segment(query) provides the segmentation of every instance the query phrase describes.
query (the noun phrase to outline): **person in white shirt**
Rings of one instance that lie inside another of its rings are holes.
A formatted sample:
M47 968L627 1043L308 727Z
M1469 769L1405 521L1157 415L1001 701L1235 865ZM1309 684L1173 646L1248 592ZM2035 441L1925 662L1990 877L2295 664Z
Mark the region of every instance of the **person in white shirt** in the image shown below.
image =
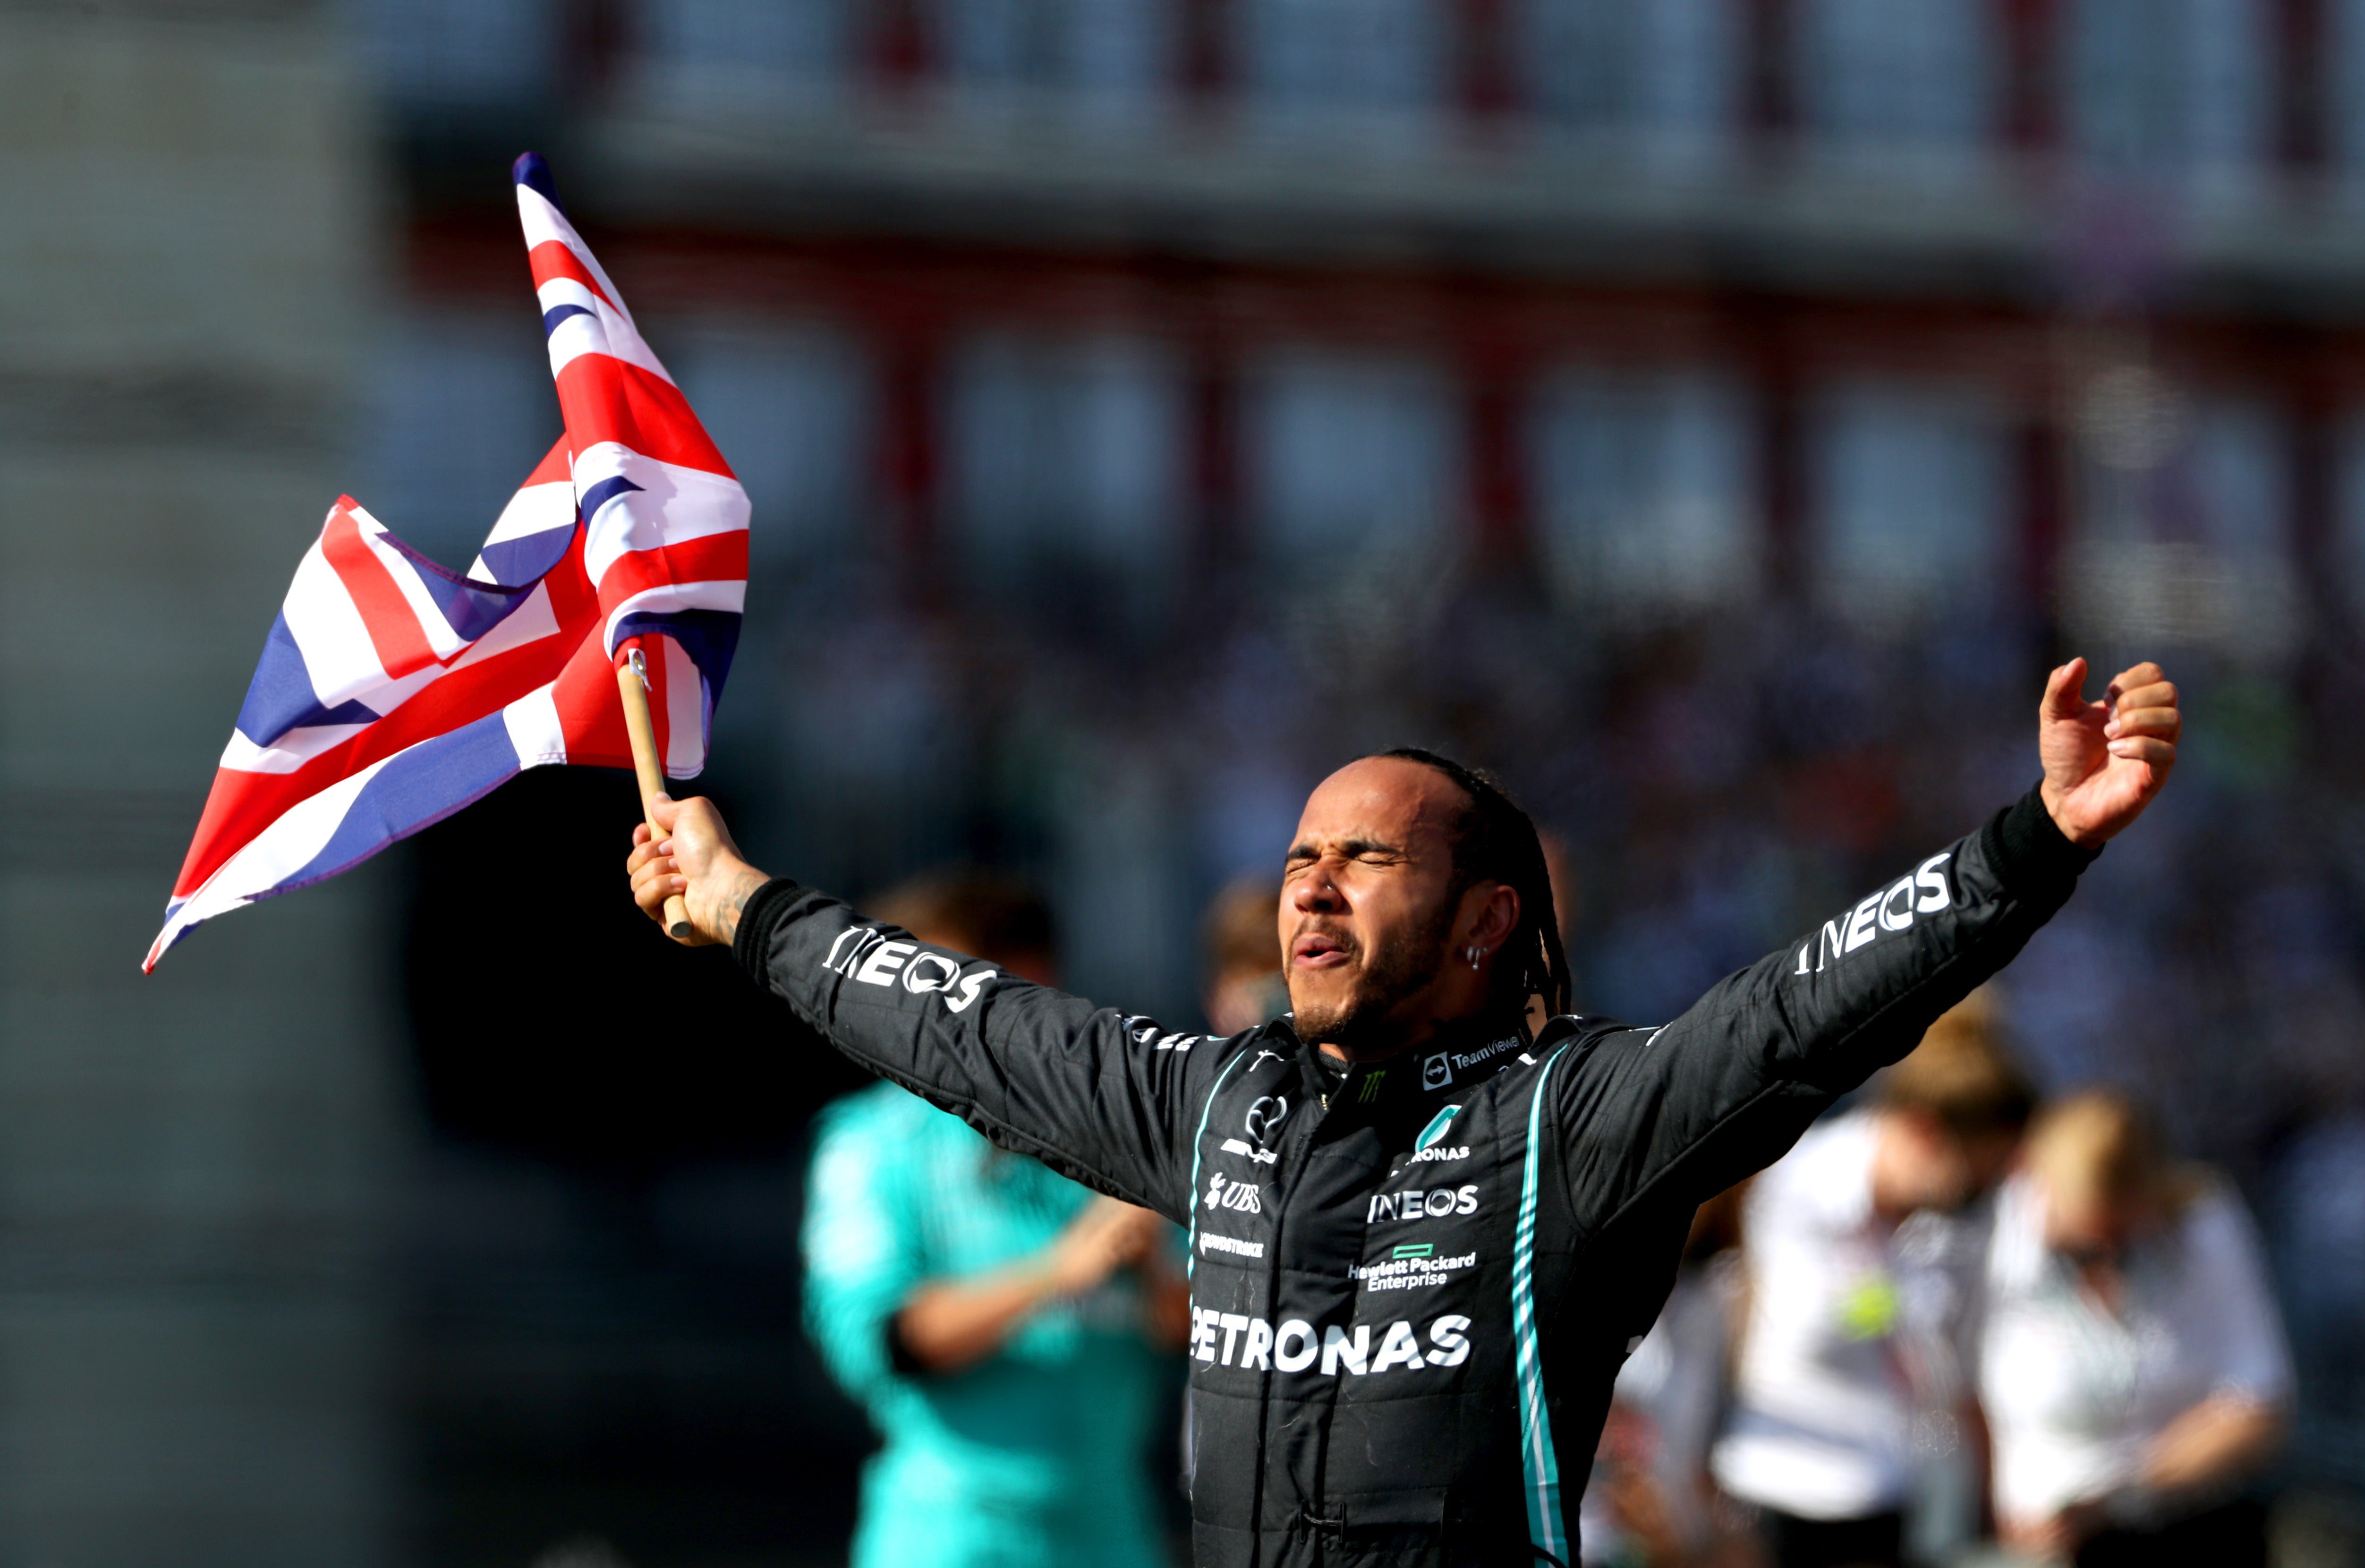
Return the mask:
M2032 1088L1994 1043L1983 999L1976 996L1935 1025L1921 1047L1881 1080L1875 1104L1825 1119L1753 1184L1743 1216L1748 1302L1732 1417L1713 1453L1713 1475L1730 1495L1756 1508L1765 1546L1778 1568L1889 1568L1904 1556L1907 1506L1926 1457L1956 1452L1967 1415L1967 1338L1984 1236L1978 1220L1958 1215L2007 1170L2035 1102Z
M1708 1469L1709 1454L1731 1387L1731 1353L1741 1293L1738 1245L1744 1182L1698 1206L1674 1286L1652 1328L1620 1367L1591 1477L1581 1505L1581 1562L1588 1568L1704 1568L1734 1561L1734 1529L1721 1507Z
M2148 1120L2117 1094L2089 1091L2051 1108L2032 1132L2023 1170L2001 1192L1989 1256L1979 1379L1992 1439L1994 1502L2003 1540L2029 1555L2094 1568L2187 1562L2233 1568L2265 1563L2264 1508L2238 1492L2281 1440L2292 1384L2289 1356L2255 1230L2239 1199L2217 1178L2168 1159Z

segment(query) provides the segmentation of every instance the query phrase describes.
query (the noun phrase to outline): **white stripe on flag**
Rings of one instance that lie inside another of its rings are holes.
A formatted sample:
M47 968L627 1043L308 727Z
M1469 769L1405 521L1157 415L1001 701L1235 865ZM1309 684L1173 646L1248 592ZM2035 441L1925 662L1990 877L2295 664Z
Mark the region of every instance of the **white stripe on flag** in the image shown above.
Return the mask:
M702 769L705 759L703 679L697 665L673 637L662 635L658 640L663 652L668 734L665 767L667 777L678 779L693 778Z
M570 314L548 330L547 349L554 376L574 359L585 353L603 353L637 365L670 383L673 379L628 320L579 281L560 277L540 286L537 296L545 312L561 306L573 306L589 314Z
M190 926L245 904L268 892L313 860L329 843L360 791L394 758L388 757L338 781L293 807L267 825L217 870L212 877L173 913L151 950L151 960Z
M260 746L235 729L219 760L220 767L243 772L275 774L292 773L315 757L359 734L369 726L357 724L301 727L286 733L268 747Z
M612 658L622 618L634 613L653 613L689 609L722 610L735 614L743 613L746 584L743 578L723 581L670 584L646 589L625 599L608 618L603 628L603 647Z
M622 295L565 216L532 187L520 184L516 187L522 232L528 251L546 241L556 241L568 248L630 320L631 317Z
M572 480L549 482L520 487L499 515L480 549L538 533L572 527L576 510ZM497 580L484 566L481 553L467 574L476 581L491 583Z
M554 682L508 704L503 711L504 725L524 767L566 763L566 757L563 728L555 703Z
M585 545L585 570L597 586L615 561L625 554L698 538L747 530L750 510L745 491L735 479L655 460L612 441L595 444L577 455L573 474L577 495L584 494L611 477L621 476L638 488L618 492L589 519Z
M316 697L323 707L332 708L389 684L360 611L316 541L303 555L282 607L290 633L304 659Z
M464 638L449 623L443 611L427 590L413 562L387 543L389 533L383 524L357 504L351 509L361 540L390 576L420 625L421 633L438 659L448 660L465 645Z

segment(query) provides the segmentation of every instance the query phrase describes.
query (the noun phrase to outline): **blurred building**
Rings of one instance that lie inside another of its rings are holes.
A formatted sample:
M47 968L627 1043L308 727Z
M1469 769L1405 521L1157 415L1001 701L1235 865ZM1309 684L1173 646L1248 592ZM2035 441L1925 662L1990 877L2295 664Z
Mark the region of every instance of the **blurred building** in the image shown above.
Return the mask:
M369 122L336 17L317 5L189 0L176 5L0 6L0 604L14 633L10 676L0 686L0 795L30 851L9 857L0 904L0 1562L92 1566L379 1564L396 1560L398 1450L381 1381L389 1322L377 1263L387 1180L400 1128L394 918L375 873L229 920L145 979L138 973L287 575L345 478L369 310L387 277Z

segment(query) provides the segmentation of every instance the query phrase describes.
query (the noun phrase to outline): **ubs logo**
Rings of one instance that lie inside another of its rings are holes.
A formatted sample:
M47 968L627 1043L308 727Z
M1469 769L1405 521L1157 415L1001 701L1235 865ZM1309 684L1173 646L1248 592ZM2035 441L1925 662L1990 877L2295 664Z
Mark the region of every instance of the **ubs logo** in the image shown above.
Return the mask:
M1248 1110L1244 1117L1244 1130L1250 1140L1259 1145L1270 1144L1289 1114L1289 1103L1284 1096L1265 1096L1258 1099Z
M1261 1215L1261 1188L1259 1184L1231 1181L1219 1172L1212 1175L1204 1205L1209 1209L1226 1209Z
M1434 1091L1450 1085L1452 1081L1452 1064L1447 1053L1440 1052L1425 1059L1423 1066L1422 1085L1424 1090Z

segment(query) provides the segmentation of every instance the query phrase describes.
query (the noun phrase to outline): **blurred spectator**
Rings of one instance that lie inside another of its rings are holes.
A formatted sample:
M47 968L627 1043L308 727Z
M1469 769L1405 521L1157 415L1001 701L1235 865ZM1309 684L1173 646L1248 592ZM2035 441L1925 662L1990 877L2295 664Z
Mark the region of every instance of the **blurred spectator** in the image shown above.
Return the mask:
M889 1082L842 1099L824 1114L814 1158L804 1236L809 1326L833 1373L868 1409L886 1445L865 1469L854 1568L951 1568L987 1563L1071 1568L1158 1564L1167 1561L1147 1463L1161 1409L1160 1394L1185 1334L1188 1290L1171 1260L1171 1228L1147 1211L1096 1196L1026 1158L998 1150L963 1123ZM1014 973L1051 984L1051 924L1042 902L1022 887L987 875L959 874L917 881L879 902L879 916L929 942L990 959Z
M2289 1358L2250 1218L2231 1189L2202 1169L2171 1163L2148 1119L2118 1095L2095 1090L2053 1106L2032 1133L2023 1169L2001 1193L1989 1261L1981 1384L1993 1438L1995 1505L2005 1540L2033 1555L2094 1568L2175 1562L2236 1568L2266 1562L2264 1507L2235 1495L2280 1440L2292 1383Z
M1779 1568L1899 1563L1905 1551L1906 1511L1922 1460L1956 1453L1968 1405L1964 1350L1983 1238L1978 1218L1959 1212L2003 1176L2034 1103L2034 1091L1995 1043L1988 999L1982 992L1943 1017L1916 1049L1878 1081L1876 1104L1826 1118L1754 1182L1744 1205L1743 1241L1749 1295L1732 1419L1713 1455L1713 1473L1727 1493L1758 1509L1766 1546Z
M1264 1023L1288 1010L1287 991L1283 979L1278 918L1279 882L1272 878L1252 875L1229 884L1212 902L1203 925L1207 977L1202 1004L1213 1033L1227 1037Z
M1731 1529L1709 1473L1709 1448L1731 1388L1731 1355L1743 1294L1738 1246L1744 1182L1698 1207L1674 1287L1654 1325L1621 1368L1581 1514L1582 1562L1605 1568L1670 1568L1752 1562L1754 1556Z

